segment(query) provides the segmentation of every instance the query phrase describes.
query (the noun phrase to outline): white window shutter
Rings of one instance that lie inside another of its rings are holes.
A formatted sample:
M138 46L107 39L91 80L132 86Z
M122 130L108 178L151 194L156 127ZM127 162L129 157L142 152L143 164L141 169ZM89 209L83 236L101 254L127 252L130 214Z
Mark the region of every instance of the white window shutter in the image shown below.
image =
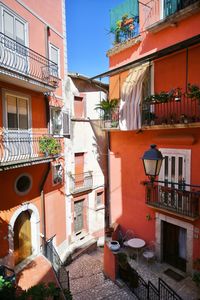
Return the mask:
M70 135L70 116L69 111L63 111L63 133L64 137L66 135Z

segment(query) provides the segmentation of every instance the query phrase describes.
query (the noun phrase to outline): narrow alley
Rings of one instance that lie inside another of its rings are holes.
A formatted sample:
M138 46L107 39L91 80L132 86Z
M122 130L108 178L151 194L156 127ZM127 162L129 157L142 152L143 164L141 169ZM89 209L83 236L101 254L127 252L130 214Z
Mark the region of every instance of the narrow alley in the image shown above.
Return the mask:
M73 296L73 300L96 300L100 299L125 300L131 300L138 299L125 287L127 286L120 287L114 283L109 279L105 278L103 271L103 250L99 248L96 250L89 254L85 254L78 258L70 264L67 268L70 274L70 288Z

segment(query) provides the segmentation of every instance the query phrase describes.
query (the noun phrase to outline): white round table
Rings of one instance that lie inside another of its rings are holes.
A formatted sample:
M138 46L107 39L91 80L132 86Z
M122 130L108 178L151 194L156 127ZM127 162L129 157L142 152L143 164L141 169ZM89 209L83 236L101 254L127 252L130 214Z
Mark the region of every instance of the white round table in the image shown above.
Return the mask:
M137 260L138 262L139 254L139 249L145 246L146 242L145 244L145 241L139 238L133 238L129 240L128 239L127 244L129 247L137 250Z

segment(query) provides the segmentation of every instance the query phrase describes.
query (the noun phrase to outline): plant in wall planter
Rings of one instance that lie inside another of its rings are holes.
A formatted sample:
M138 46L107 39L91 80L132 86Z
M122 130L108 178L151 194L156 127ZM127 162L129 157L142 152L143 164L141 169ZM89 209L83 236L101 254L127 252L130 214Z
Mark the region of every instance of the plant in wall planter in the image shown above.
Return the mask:
M39 146L40 152L41 152L47 156L51 155L55 155L59 153L61 149L61 145L59 141L53 137L49 136L43 136L39 141Z

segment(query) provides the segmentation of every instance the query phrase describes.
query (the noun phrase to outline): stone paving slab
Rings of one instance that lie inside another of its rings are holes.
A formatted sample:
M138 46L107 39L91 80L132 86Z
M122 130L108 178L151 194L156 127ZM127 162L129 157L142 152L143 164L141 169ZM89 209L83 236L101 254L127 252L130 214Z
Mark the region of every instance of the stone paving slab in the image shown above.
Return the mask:
M70 278L70 288L73 296L73 300L100 300L104 299L113 300L137 300L136 296L133 295L131 291L126 288L126 286L121 288L109 279L105 278L103 271L103 250L98 250L89 254L85 254L78 258L74 261L65 269L69 270Z

